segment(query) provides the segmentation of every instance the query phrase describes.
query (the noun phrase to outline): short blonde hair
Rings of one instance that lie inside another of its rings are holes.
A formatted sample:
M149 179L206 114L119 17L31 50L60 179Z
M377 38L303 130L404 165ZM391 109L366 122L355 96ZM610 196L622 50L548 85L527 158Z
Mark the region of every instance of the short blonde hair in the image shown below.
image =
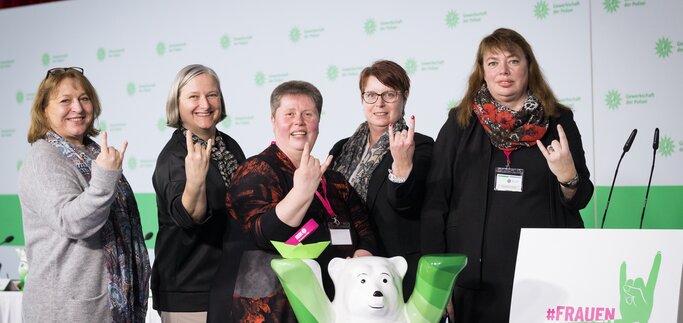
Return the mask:
M182 124L179 109L179 96L182 89L190 80L202 74L207 74L213 77L218 88L221 106L221 114L219 122L223 120L227 115L223 95L221 90L219 78L213 69L200 64L192 64L185 67L178 72L173 82L168 95L166 107L167 126L175 128L179 128Z
M81 71L70 68L65 68L60 73L54 72L48 72L47 77L39 84L30 112L30 122L27 139L29 143L33 143L40 139L44 138L45 134L52 129L49 121L45 113L45 110L49 103L50 98L54 95L60 83L67 78L73 79L83 87L93 106L93 117L84 134L89 137L93 137L99 135L99 130L94 127L95 120L98 118L101 112L101 106L98 96L94 87Z

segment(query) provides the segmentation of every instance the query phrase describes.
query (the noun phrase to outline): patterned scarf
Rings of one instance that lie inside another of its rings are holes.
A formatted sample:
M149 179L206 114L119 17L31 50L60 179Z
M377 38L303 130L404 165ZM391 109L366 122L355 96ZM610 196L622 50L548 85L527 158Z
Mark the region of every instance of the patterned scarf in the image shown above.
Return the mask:
M547 130L549 122L544 116L543 108L537 98L529 93L527 98L520 111L514 111L497 103L492 97L484 83L480 90L476 95L474 99L473 109L479 121L482 125L489 136L491 143L496 147L502 150L512 151L522 147L530 147L536 145L536 140L542 138Z
M138 209L132 190L124 176L122 174L116 186L116 190L107 221L101 230L101 239L105 261L105 266L109 275L108 289L113 322L144 322L147 309L148 293L148 283L151 271L146 247L144 242ZM85 147L81 148L72 145L54 132L50 131L44 136L46 141L61 151L64 156L71 161L88 182L90 182L92 162L100 152L100 146L88 137L84 139Z
M219 171L221 175L226 189L229 187L232 177L239 165L237 160L233 153L228 150L223 138L217 130L215 142L211 150L211 159L217 163ZM192 139L193 144L199 143L206 148L207 142L193 134ZM181 131L185 137L187 129L181 126Z
M389 150L389 141L388 130L383 133L379 139L370 149L370 153L363 158L365 152L365 148L368 144L370 131L367 121L361 124L354 133L344 145L340 154L337 158L334 164L333 169L342 173L352 186L359 194L365 203L367 196L367 192L371 176L375 169L379 164L384 156ZM397 132L408 128L402 117L394 125Z

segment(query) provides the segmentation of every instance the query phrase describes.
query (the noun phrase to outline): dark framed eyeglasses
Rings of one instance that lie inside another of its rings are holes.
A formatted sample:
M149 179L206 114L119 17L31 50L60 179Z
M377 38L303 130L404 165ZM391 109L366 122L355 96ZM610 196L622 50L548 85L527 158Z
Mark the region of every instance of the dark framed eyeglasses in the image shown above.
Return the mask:
M84 74L84 69L81 67L59 67L57 68L53 68L48 70L45 78L46 80L50 75L55 76L63 73L69 70L73 70L78 72L82 74Z
M383 101L387 103L391 103L395 102L398 98L402 91L386 91L382 93L368 92L363 92L362 97L363 101L369 104L374 104L381 97Z

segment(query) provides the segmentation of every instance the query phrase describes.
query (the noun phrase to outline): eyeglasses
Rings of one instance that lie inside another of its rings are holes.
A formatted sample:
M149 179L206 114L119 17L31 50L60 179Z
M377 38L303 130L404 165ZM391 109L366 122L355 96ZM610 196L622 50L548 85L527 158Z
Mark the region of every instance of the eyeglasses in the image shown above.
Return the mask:
M69 70L73 70L78 72L82 74L84 74L84 69L81 67L59 67L57 68L53 68L48 70L45 78L46 80L50 75L55 76L63 73Z
M387 91L380 94L373 92L362 92L362 98L364 102L370 104L374 104L381 97L384 102L388 103L392 103L396 101L399 95L403 91Z

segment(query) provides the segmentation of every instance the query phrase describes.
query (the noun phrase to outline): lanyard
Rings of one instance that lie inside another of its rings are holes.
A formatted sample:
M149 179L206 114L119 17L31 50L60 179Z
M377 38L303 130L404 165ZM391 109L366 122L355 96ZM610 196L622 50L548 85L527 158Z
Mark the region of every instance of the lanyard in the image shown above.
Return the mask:
M324 177L321 180L322 188L323 192L322 196L316 189L315 193L317 197L323 205L332 220L333 223L337 225L339 224L339 219L338 221L337 217L332 208L328 198L327 197L326 181Z

